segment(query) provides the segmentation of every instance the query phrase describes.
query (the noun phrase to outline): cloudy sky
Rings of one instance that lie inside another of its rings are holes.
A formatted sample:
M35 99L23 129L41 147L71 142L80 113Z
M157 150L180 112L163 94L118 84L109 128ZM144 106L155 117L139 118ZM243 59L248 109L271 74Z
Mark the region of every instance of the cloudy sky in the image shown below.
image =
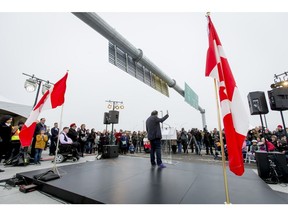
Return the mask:
M103 119L103 113L108 111L106 100L124 101L124 109L120 111L120 122L115 129L142 130L144 126L144 122L154 109L165 112L169 110L170 118L164 123L179 129L183 127L187 129L194 127L202 128L202 122L200 113L185 102L183 97L171 88L170 97L166 97L117 68L108 62L108 41L97 32L91 28L71 13L67 12L42 12L0 12L0 65L1 77L0 94L13 101L33 106L36 92L30 93L26 92L24 88L25 77L22 73L31 74L54 83L59 79L69 70L69 76L63 118L63 126L74 122L78 125L85 123L89 129L104 130ZM216 104L213 80L204 76L206 61L206 52L208 47L207 28L207 21L204 12L122 12L97 12L104 20L136 47L142 49L145 55L166 74L177 81L178 85L184 89L184 81L199 95L199 105L206 110L206 122L210 130L217 126ZM269 105L267 93L273 81L274 74L278 74L288 71L287 56L288 44L287 40L288 36L287 24L288 20L288 13L242 12L212 12L211 17L221 41L248 113L251 125L260 125L260 116L250 116L247 98L248 93L254 91L264 91ZM46 117L48 126L60 121L60 109L42 112L41 117ZM268 126L272 131L278 124L282 124L279 112L271 111L266 115ZM288 119L285 111L283 116Z

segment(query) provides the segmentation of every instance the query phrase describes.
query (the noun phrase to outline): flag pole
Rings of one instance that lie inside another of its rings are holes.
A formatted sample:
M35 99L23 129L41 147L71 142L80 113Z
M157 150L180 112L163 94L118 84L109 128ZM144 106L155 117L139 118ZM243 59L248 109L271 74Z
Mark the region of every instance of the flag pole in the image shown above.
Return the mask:
M230 200L229 193L227 177L226 168L225 156L224 152L224 148L221 125L220 109L219 105L218 88L216 81L216 79L214 79L214 83L216 99L217 109L218 127L220 139L221 148L222 164L223 172L224 182L224 186L225 190L226 200L225 204L230 204Z
M60 174L57 168L56 159L58 155L59 141L60 132L62 127L63 112L64 108L64 103L61 107L60 121L58 133L56 148L54 160L53 163L54 161L53 170L55 173L55 170L60 177Z

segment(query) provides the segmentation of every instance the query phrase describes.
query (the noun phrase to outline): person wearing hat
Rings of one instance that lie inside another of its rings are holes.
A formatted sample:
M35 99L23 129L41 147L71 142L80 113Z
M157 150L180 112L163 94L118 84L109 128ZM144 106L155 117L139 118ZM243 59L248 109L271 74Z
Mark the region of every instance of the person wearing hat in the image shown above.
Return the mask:
M162 163L161 156L161 142L162 136L160 127L160 123L164 122L169 116L168 113L162 118L158 118L158 113L156 110L152 112L150 117L146 120L146 128L148 135L148 141L149 139L151 145L150 158L151 163L152 167L155 167L156 166L155 157L155 152L156 154L157 160L157 164L159 168L165 168L166 166Z
M13 120L12 116L8 115L4 115L6 116L3 116L0 122L0 160L0 164L4 154L4 162L8 160L11 154L12 149L11 146L12 127L12 125L11 125ZM4 170L0 170L0 172L4 172Z
M283 125L278 125L276 131L275 135L276 135L279 140L283 137L286 136L285 132L282 126Z
M69 130L67 134L68 137L72 139L73 142L76 142L78 139L78 134L76 130L77 127L75 123L71 123L73 124L70 124L70 126Z
M258 144L257 146L258 141L254 139L253 141L252 139L252 145L250 147L250 151L253 155L258 149Z
M49 154L50 156L55 155L56 147L59 133L59 129L57 121L56 123L55 121L54 126L51 130L51 139L50 139L51 141L49 149Z

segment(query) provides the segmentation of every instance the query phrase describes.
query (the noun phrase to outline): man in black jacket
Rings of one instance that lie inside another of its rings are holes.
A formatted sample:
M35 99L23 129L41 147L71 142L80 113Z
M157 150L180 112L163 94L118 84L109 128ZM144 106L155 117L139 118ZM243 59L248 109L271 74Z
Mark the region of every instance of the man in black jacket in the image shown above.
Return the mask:
M35 153L35 149L36 137L40 132L42 130L44 130L46 134L47 130L47 126L45 124L46 120L45 118L41 118L39 123L37 123L34 133L34 134L31 146L31 157L34 157Z
M161 142L162 136L160 126L160 121L161 123L163 122L169 117L168 113L162 118L158 118L158 113L156 110L152 112L150 117L146 120L146 128L148 135L148 141L149 139L151 145L150 158L151 164L153 167L156 166L155 159L155 152L156 154L157 160L157 164L159 167L160 168L165 168L166 166L162 163L161 156Z
M3 154L4 156L5 154L4 161L5 159L4 163L8 160L11 154L11 143L12 129L12 125L11 125L13 118L12 120L12 116L8 115L4 115L6 116L3 116L0 122L0 161L1 162ZM4 172L4 170L0 169L0 172Z
M58 122L54 123L54 127L51 130L51 141L49 149L49 154L50 156L55 155L55 154L57 143L59 132L58 123L56 123Z

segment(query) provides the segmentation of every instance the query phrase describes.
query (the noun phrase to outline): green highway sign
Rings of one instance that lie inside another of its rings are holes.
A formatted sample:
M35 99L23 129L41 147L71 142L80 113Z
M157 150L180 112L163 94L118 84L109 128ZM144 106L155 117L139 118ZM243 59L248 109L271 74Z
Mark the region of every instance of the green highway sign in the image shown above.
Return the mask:
M189 87L187 83L185 83L185 89L184 93L185 97L185 101L193 107L198 110L198 95Z

